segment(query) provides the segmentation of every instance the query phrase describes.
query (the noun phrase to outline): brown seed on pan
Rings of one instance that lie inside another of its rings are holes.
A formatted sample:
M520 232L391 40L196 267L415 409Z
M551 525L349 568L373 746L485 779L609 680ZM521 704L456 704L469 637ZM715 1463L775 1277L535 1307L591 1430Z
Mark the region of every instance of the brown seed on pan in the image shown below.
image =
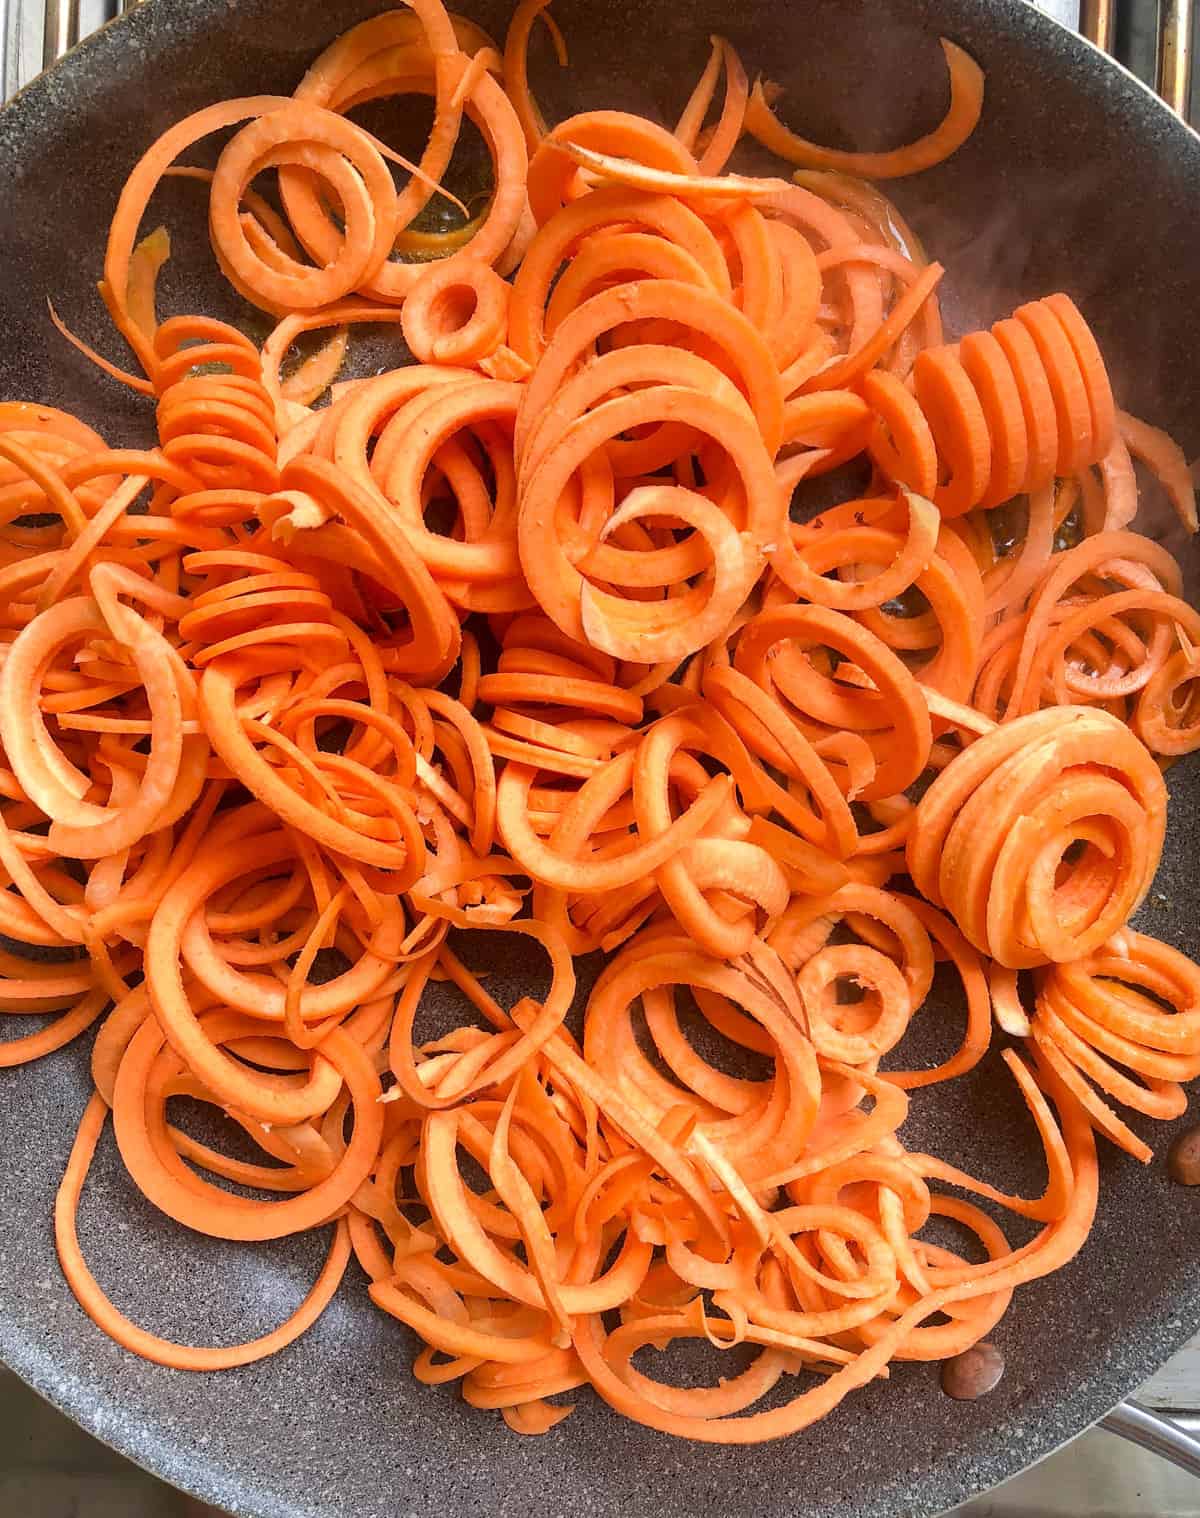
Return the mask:
M986 1394L995 1388L1004 1373L1004 1356L994 1344L984 1341L943 1362L941 1374L942 1389L948 1395L958 1400L973 1400Z
M1191 1186L1200 1184L1200 1125L1187 1130L1176 1138L1170 1146L1167 1157L1167 1166L1171 1179L1179 1184Z

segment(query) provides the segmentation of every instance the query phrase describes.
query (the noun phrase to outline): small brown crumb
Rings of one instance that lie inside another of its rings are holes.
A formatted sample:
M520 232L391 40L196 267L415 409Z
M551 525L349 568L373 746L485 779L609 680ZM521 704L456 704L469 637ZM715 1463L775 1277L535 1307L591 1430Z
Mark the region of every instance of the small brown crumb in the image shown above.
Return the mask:
M957 1400L973 1400L993 1390L1003 1375L1005 1364L1001 1351L993 1344L985 1341L942 1363L941 1381L943 1392Z
M1171 1180L1179 1184L1189 1186L1200 1185L1200 1125L1189 1129L1177 1137L1170 1146L1167 1157L1167 1165Z

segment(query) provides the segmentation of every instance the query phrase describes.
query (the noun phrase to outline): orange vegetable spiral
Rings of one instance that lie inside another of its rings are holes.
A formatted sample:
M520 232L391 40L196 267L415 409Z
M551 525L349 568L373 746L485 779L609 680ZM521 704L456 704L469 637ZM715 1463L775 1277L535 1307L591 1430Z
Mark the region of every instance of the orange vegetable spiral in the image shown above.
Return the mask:
M488 264L474 258L432 263L417 280L404 303L402 314L403 335L415 357L424 363L476 363L492 355L507 334L509 286Z
M1103 1097L1160 1120L1174 1119L1186 1109L1187 1099L1180 1083L1194 1079L1200 1072L1200 972L1182 953L1146 935L1127 930L1093 953L1069 963L1054 966L1039 974L1032 1032L1042 1056L1080 1099L1100 1130L1134 1156L1148 1163L1152 1151L1115 1113Z
M562 754L553 764L545 754L546 768L560 767L563 773L586 774L613 751L613 740L636 728L643 714L643 699L617 682L617 662L603 652L575 642L541 614L525 614L514 618L505 631L495 671L480 677L478 699L495 707L492 722L500 752L511 758L529 758L528 742ZM576 724L560 726L568 715L589 720L591 736L585 736ZM537 720L540 712L555 721Z
M1106 457L1115 439L1115 408L1106 368L1092 333L1069 295L1059 294L1025 305L987 332L969 333L958 344L926 349L915 357L912 395L886 375L871 376L863 391L878 420L869 448L881 471L931 498L945 516L958 516L978 506L990 507L1045 486L1056 476L1075 475Z
M974 697L975 707L991 716L1016 715L1047 705L1092 705L1128 721L1151 751L1169 759L1200 747L1191 681L1200 637L1200 614L1181 598L1182 580L1178 565L1157 543L1133 532L1098 532L1053 557L1028 599L1026 609L1003 620L984 639Z
M209 318L171 318L159 327L155 336L158 434L164 455L211 489L232 484L270 492L278 485L275 407L261 380L261 360L256 346L234 328ZM232 373L204 373L205 366L226 366Z
M906 852L910 874L926 899L945 906L970 942L1003 965L1017 968L1081 958L1099 947L1126 922L1148 891L1162 851L1167 795L1159 768L1121 720L1097 709L1057 707L1006 723L975 742L948 765L921 800ZM1068 857L1076 845L1084 846L1078 858Z

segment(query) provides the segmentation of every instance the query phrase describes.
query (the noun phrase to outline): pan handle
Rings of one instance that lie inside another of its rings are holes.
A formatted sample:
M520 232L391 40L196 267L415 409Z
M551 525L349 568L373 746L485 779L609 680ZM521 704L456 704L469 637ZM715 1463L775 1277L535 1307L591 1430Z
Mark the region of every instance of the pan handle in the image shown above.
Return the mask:
M1176 1422L1134 1401L1127 1401L1122 1403L1100 1421L1100 1427L1166 1459L1195 1476L1200 1477L1200 1441Z

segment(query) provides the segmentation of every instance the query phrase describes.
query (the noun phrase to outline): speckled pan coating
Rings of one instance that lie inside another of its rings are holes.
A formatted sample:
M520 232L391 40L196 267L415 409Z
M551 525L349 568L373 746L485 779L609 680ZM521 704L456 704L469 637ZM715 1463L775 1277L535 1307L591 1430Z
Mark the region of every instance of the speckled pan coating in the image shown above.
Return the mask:
M406 1518L434 1510L461 1518L507 1509L534 1518L734 1512L761 1518L856 1518L934 1514L1012 1474L1082 1429L1148 1375L1200 1322L1200 1194L1168 1186L1161 1161L1147 1171L1105 1148L1101 1221L1073 1267L1024 1293L996 1335L1009 1365L1000 1389L976 1405L946 1400L933 1367L903 1366L801 1438L753 1452L683 1445L624 1423L584 1394L577 1414L544 1439L520 1441L447 1390L419 1389L407 1371L413 1348L404 1331L371 1308L356 1273L313 1333L272 1362L218 1376L183 1376L123 1355L81 1315L59 1277L51 1240L50 1204L87 1086L83 1048L0 1075L0 1128L7 1168L0 1198L0 1354L29 1382L93 1433L174 1483L248 1518ZM1064 286L1078 296L1102 337L1127 404L1176 429L1191 456L1200 450L1195 357L1200 348L1195 242L1200 223L1200 144L1131 80L1017 0L688 0L557 0L555 14L572 43L569 74L538 67L549 107L625 103L670 119L702 63L710 31L727 32L750 65L786 82L792 118L825 140L901 141L936 117L943 87L937 34L957 37L989 71L984 126L952 163L897 189L898 198L951 272L946 291L951 318L991 320L1021 298ZM53 337L43 312L46 293L85 337L111 344L93 289L115 191L145 144L174 117L220 96L291 88L311 54L335 32L377 8L358 0L152 0L85 46L0 115L0 393L67 404L118 440L145 435L146 408L99 378ZM107 1140L82 1212L83 1242L101 1280L148 1327L199 1343L260 1332L288 1310L318 1265L319 1241L245 1248L189 1236L130 1193ZM917 1095L910 1137L1014 1187L1042 1184L1028 1128L995 1061L948 1091ZM1185 948L1200 949L1196 765L1176 774L1169 854L1146 925ZM917 1055L947 1046L952 1002L918 1020ZM190 307L175 273L170 309L210 308L215 298L197 273ZM505 0L462 5L495 32L503 27ZM528 985L528 966L508 960L507 989ZM174 190L168 214L182 217L196 191Z

